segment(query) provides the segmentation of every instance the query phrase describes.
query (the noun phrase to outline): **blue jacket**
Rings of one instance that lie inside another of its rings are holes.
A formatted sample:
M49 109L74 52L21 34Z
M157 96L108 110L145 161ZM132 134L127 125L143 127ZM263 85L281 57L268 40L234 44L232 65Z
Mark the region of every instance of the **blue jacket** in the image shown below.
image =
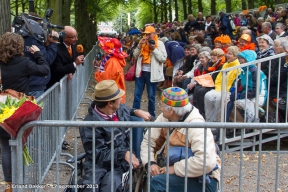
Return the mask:
M31 61L36 62L32 54L28 50L30 46L35 45L40 49L40 51L43 55L49 65L51 65L54 61L56 57L57 49L57 44L55 43L50 43L50 45L48 46L43 45L42 43L38 41L32 36L28 36L24 37L24 52L25 56L29 58ZM51 72L47 75L42 77L38 76L31 76L29 79L29 92L34 91L42 91L46 89L46 86L50 80L51 76Z
M185 54L184 48L183 48L179 42L175 41L168 41L165 43L166 53L167 51L167 56L171 61L173 65L174 66L177 61L183 58L184 58Z

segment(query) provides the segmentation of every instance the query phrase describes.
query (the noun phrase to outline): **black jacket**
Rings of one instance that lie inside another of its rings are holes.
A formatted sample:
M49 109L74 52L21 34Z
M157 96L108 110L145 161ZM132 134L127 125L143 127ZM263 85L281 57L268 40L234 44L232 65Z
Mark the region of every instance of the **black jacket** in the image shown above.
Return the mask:
M96 192L101 191L110 191L111 184L110 180L111 172L111 161L115 162L114 163L114 191L122 191L122 174L129 170L129 165L125 159L125 154L130 148L129 142L130 142L130 128L122 128L114 127L114 159L111 159L111 127L99 127L95 128L95 170L93 170L93 161L92 140L93 136L91 127L80 127L79 131L81 138L86 154L85 161L83 164L83 166L85 173L83 177L78 183L83 185L92 184L93 172L95 172L95 183L99 185L100 188L95 189ZM96 102L92 102L91 106L89 107L88 114L84 120L85 121L107 121L94 111L95 103ZM117 114L119 121L130 121L130 112L129 108L122 104L121 104L119 109L117 110ZM92 188L87 188L85 189L80 189L81 192L93 192Z
M78 54L76 50L76 45L71 46L72 50L72 57L70 57L69 53L64 43L63 42L57 45L57 54L56 58L53 63L50 67L51 71L51 79L48 85L48 88L52 86L53 84L57 82L67 74L71 73L75 73L76 70L73 63L76 59L78 56Z
M54 61L56 57L57 49L57 44L55 43L50 43L50 45L48 46L43 45L42 43L37 40L32 36L28 36L24 37L24 52L25 56L29 58L31 61L36 62L32 54L26 48L32 45L36 45L40 50L40 51L43 55L49 65L51 65ZM41 91L46 89L46 86L49 82L51 77L51 73L50 73L47 75L42 77L38 76L31 76L29 80L29 91Z
M110 169L111 165L111 127L96 127L95 130L95 146L96 162L95 162L98 166L106 169ZM124 170L128 170L129 164L125 160L125 153L130 149L129 138L130 128L122 128L114 127L114 133L115 137L114 138L114 168L120 167ZM82 142L86 153L86 157L85 161L89 161L92 167L92 129L88 127L82 127L79 129ZM122 103L117 111L117 114L119 121L130 121L130 109L124 105ZM88 114L84 120L85 121L107 121L94 111L95 104L93 101L90 107L89 106Z
M37 64L30 60L26 57L18 56L13 57L9 62L5 64L0 61L0 65L2 73L2 79L3 89L12 89L16 91L25 93L27 96L29 93L29 77L32 76L44 76L49 74L50 72L49 66L41 52L40 53L39 51L34 53L34 57Z
M195 20L191 21L188 21L185 25L184 27L184 31L187 32L188 36L192 28L195 28L195 26L197 23L197 21Z

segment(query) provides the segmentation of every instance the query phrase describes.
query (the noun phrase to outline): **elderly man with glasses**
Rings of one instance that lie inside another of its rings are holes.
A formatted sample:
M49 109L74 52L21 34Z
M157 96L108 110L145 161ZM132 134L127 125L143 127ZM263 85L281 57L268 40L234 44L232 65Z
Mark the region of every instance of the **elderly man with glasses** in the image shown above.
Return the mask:
M65 34L63 38L64 39L60 39L60 43L57 46L57 54L56 58L51 66L50 65L51 71L51 79L47 86L50 87L55 83L57 82L66 75L68 75L68 80L71 80L76 70L77 66L78 66L84 62L84 55L78 55L78 53L76 49L76 45L78 38L77 32L73 27L69 26L65 26L64 30L63 31Z

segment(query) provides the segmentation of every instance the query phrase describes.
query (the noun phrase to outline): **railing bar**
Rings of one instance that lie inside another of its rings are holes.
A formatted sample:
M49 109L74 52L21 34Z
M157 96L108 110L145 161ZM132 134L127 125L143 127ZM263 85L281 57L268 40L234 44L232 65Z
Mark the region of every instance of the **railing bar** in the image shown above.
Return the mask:
M187 127L185 131L186 131L185 135L186 133L185 138L185 168L186 166L185 171L185 184L184 191L187 192L188 186L187 182L188 184L188 129Z

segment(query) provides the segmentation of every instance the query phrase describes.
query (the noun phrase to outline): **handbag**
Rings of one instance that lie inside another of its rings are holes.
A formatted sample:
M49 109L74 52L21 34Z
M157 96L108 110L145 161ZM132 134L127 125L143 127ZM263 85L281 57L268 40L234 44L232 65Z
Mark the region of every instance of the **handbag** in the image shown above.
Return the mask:
M135 81L135 76L136 68L136 64L135 64L131 66L127 71L124 78L125 78L126 81Z
M210 74L204 74L206 75L202 75L194 77L194 80L198 82L196 83L198 83L204 87L215 87L214 82Z

